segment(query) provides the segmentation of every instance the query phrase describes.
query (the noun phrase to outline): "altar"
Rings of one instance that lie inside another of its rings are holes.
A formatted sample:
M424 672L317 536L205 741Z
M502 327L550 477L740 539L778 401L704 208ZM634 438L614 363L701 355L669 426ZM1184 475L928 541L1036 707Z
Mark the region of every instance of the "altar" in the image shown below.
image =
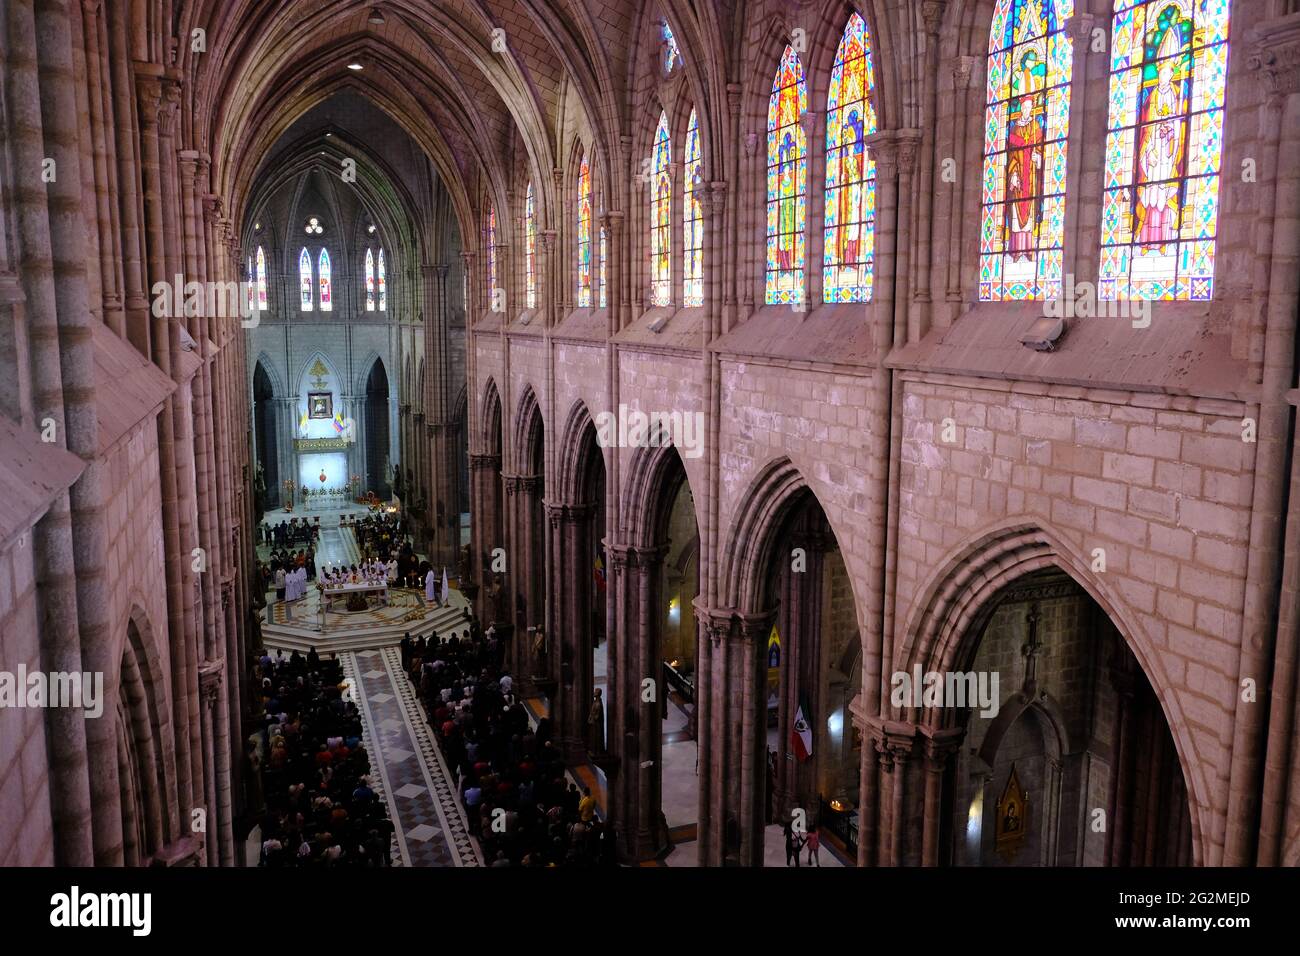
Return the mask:
M334 601L341 599L345 604L349 597L354 594L361 594L368 597L372 594L377 595L380 606L386 606L388 602L388 584L384 582L360 582L337 585L326 585L321 592L321 598L327 610L333 610Z

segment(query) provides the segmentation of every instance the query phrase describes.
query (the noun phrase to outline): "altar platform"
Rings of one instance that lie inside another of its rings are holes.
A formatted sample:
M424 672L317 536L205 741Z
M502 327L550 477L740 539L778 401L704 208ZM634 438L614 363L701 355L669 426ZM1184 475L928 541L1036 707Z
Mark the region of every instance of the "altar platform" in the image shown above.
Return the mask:
M450 589L450 601L439 607L426 602L422 590L392 587L388 591L387 606L372 606L366 611L346 612L341 604L325 611L323 632L321 628L320 593L310 584L307 597L288 604L275 602L272 591L271 620L263 619L262 632L264 645L285 649L305 651L314 646L318 652L379 648L397 644L405 633L426 637L436 630L440 636L448 637L465 633L469 627L461 612L470 605L453 585Z

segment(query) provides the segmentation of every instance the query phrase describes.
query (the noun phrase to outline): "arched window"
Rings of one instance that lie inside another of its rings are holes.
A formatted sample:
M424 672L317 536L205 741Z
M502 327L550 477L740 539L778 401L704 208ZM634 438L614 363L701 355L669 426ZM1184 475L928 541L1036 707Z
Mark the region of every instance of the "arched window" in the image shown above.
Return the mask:
M249 256L247 263L246 279L247 283L247 307L250 315L255 308L256 298L256 281L254 269L254 260L252 256Z
M681 63L681 55L673 33L666 19L661 26L664 50L664 73L670 73Z
M827 105L825 216L823 268L823 302L870 302L872 292L875 200L875 166L866 152L864 138L876 131L876 118L868 95L874 86L869 40L864 19L856 12L850 17L841 39L831 76Z
M382 312L386 311L386 271L384 250L380 248L378 254L377 266L378 310Z
M535 211L535 202L533 184L529 182L526 193L525 214L525 269L526 307L531 309L536 307L536 243L537 237Z
M299 255L300 296L301 311L312 311L314 299L313 288L312 261L308 250L304 246Z
M262 246L258 246L255 261L256 273L257 305L258 311L266 311L268 307L268 292L265 254Z
M579 167L577 188L577 305L582 308L590 307L592 303L592 290L591 286L592 274L592 238L591 234L592 222L591 183L589 163L585 155Z
M495 208L494 204L489 204L484 230L485 257L486 267L484 271L485 289L485 300L489 310L495 311L495 291L497 287L497 242Z
M374 257L373 250L367 248L365 264L366 311L374 311L376 303L375 296L375 290Z
M1105 158L1099 286L1100 299L1210 300L1213 292L1223 118L1228 52L1229 0L1119 0L1112 24L1109 113Z
M700 195L702 190L700 149L697 112L693 108L689 122L686 140L683 213L684 218L683 283L683 305L688 306L703 306L703 271L702 267L703 219Z
M599 277L600 291L599 304L601 308L607 307L607 249L606 230L602 226L599 237Z
M651 265L651 304L655 306L668 306L671 301L671 144L666 113L662 111L654 137L650 205L651 241L650 245Z
M1073 14L1073 0L998 0L990 33L980 243L979 299L985 301L1056 298L1061 294L1067 150L1073 41L1065 31L1065 21Z
M787 45L773 82L767 121L767 216L766 303L771 304L801 302L805 300L805 243L807 160L806 135L800 123L807 108L807 89L802 64L794 48Z
M332 311L332 304L331 273L330 260L328 250L322 247L319 258L320 311Z

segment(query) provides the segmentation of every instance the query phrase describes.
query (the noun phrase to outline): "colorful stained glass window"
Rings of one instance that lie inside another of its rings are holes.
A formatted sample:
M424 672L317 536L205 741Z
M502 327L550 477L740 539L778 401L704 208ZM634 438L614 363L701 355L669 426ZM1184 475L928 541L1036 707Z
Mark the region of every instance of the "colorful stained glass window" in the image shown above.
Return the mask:
M991 26L988 60L980 241L979 300L992 301L1057 298L1061 293L1066 175L1073 42L1064 27L1073 10L1073 0L998 0Z
M378 251L377 266L378 310L382 312L386 310L386 273L385 258L383 248Z
M484 231L484 240L486 256L486 267L484 275L486 285L485 292L488 306L491 311L497 311L497 243L495 209L494 205L489 205Z
M247 308L250 313L254 310L255 306L256 284L253 262L253 256L248 256L246 274L247 300Z
M311 257L305 246L300 252L299 263L301 311L312 311L314 302L312 264Z
M1117 0L1112 26L1108 130L1104 165L1101 249L1099 299L1204 300L1212 299L1228 52L1229 0Z
M259 246L256 253L255 264L256 271L257 305L258 311L266 311L268 307L268 287L266 271L266 262L263 248Z
M365 264L366 311L375 311L376 302L375 293L374 254L372 249L367 249Z
M693 109L689 121L686 141L683 214L684 218L683 283L683 305L688 306L703 306L703 236L704 228L701 199L702 189L701 156L697 113Z
M786 46L771 91L767 121L767 176L765 301L769 304L803 302L805 298L805 235L807 191L807 152L806 135L801 123L807 108L807 89L802 63L793 47Z
M585 156L579 167L577 186L577 305L581 308L589 308L592 304L592 206L590 166Z
M839 45L830 80L827 107L826 174L823 273L823 302L870 302L872 292L875 198L875 166L865 149L865 137L876 131L876 118L868 95L875 85L865 20L855 12L849 19Z
M327 250L323 247L320 253L319 262L320 311L332 311L332 295L330 258Z
M654 139L650 204L651 241L650 245L651 265L651 304L655 306L669 306L671 301L671 144L666 113L661 113Z
M681 63L681 55L673 33L666 19L661 26L664 48L664 63L665 73L670 73Z
M602 226L599 237L599 275L600 293L599 304L601 308L607 307L607 248L606 231Z
M525 273L526 307L531 309L536 307L537 277L537 233L533 184L530 182L527 188L525 206Z

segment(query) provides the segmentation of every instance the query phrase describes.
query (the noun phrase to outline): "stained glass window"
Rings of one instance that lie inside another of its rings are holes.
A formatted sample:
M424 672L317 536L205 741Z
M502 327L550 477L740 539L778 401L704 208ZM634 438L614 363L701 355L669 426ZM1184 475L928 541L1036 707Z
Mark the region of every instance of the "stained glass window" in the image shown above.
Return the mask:
M366 311L374 311L376 302L375 293L374 256L372 249L367 249L365 263Z
M536 248L537 238L534 190L531 182L527 186L525 209L525 235L526 307L531 309L536 307Z
M591 239L592 217L591 180L588 160L584 156L579 168L577 187L577 306L583 308L591 307L592 302L592 243Z
M602 226L599 237L599 275L600 293L599 304L601 308L607 307L607 249L606 230Z
M312 311L314 302L313 287L312 262L308 251L305 247L300 251L299 263L301 311Z
M1099 292L1100 299L1210 300L1213 293L1221 153L1228 52L1229 0L1117 0L1112 27L1108 130L1105 155Z
M332 311L331 269L329 254L323 247L320 253L319 262L320 311Z
M654 139L650 205L651 239L650 247L651 263L651 304L655 306L668 306L671 302L671 147L666 113L661 113Z
M268 307L268 291L265 255L263 249L260 245L256 253L255 265L256 269L257 305L259 311L266 311Z
M875 84L865 21L855 12L850 18L841 39L831 75L827 106L826 173L823 272L823 301L829 303L870 301L872 289L875 199L875 166L865 150L865 137L876 131L876 119L868 94Z
M378 253L377 265L378 309L380 312L386 311L386 272L384 250L381 248Z
M1067 152L1073 43L1064 26L1073 11L1073 0L997 0L989 42L980 241L979 299L986 301L1057 298L1061 293Z
M807 91L802 63L793 47L786 46L771 90L767 122L767 147L766 302L770 304L803 302L805 298L805 245L807 158L806 136L801 121L807 109Z
M681 61L681 55L674 36L666 19L662 24L662 33L664 44L664 67L666 73L670 73Z
M686 142L683 213L684 217L683 305L688 306L701 306L703 302L703 261L702 257L703 235L701 160L697 112L693 109L689 121Z
M255 274L253 270L253 257L249 256L247 263L246 279L247 283L247 308L250 313L254 310L255 304L255 297L256 287Z
M489 205L484 234L484 241L486 248L486 268L484 274L486 285L486 298L490 310L496 311L497 267L497 243L495 209L494 205Z

